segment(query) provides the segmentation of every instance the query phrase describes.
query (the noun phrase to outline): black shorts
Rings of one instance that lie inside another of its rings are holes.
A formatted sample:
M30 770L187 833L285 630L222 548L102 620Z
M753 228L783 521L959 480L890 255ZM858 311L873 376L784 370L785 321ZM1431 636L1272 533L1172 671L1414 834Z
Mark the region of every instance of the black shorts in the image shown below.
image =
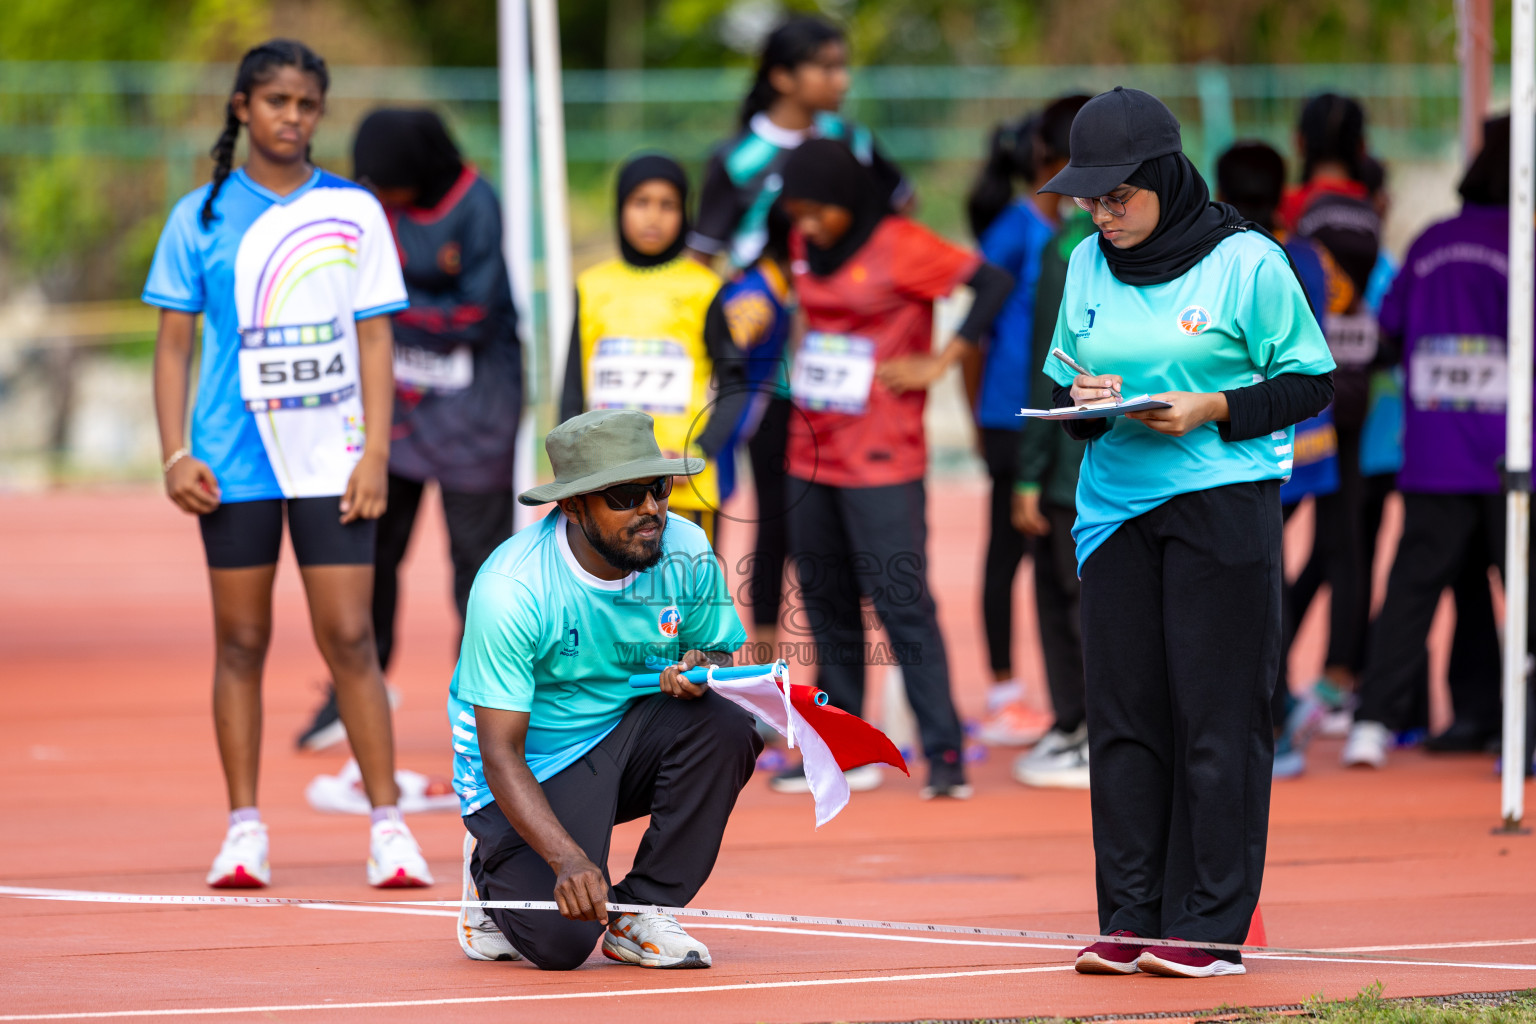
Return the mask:
M283 512L285 504L296 559L301 566L340 565L373 565L377 520L359 519L343 526L340 522L340 496L257 500L222 504L214 512L198 517L210 569L233 569L271 565L277 563L282 537Z

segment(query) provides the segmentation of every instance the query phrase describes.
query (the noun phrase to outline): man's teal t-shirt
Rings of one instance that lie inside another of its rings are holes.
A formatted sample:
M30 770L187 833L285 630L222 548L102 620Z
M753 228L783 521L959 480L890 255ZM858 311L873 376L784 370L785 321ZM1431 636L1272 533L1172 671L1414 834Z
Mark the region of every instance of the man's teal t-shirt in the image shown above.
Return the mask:
M575 762L605 738L640 694L628 686L628 676L673 665L689 649L734 651L747 640L716 557L702 529L688 520L669 514L663 535L661 560L653 567L616 581L601 580L582 569L569 547L565 516L557 509L500 545L477 573L469 598L461 654L451 682L448 709L454 749L454 785L465 816L494 800L484 777L475 723L476 706L531 713L524 754L537 782L543 782Z
M1263 234L1251 231L1232 234L1182 277L1158 285L1132 286L1115 279L1094 235L1083 240L1072 253L1053 343L1094 374L1120 374L1125 397L1171 391L1216 392L1244 387L1287 373L1318 375L1332 371L1335 365L1312 311L1283 251ZM1111 429L1087 445L1077 492L1078 517L1074 529L1079 569L1120 524L1178 495L1231 484L1289 477L1292 468L1293 428L1245 441L1223 441L1215 423L1207 423L1181 438L1164 435L1122 415L1110 418ZM1043 370L1060 385L1070 386L1076 374L1059 360L1048 356Z

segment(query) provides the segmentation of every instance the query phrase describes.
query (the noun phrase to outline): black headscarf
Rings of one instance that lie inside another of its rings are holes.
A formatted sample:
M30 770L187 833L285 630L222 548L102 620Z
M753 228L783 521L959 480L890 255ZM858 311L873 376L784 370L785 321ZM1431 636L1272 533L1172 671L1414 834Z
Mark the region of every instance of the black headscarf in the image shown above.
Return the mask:
M369 114L359 126L353 145L354 176L360 181L386 188L413 188L418 191L414 206L428 209L437 205L457 182L464 169L462 157L438 115L432 111L416 109L379 109Z
M1510 205L1510 162L1511 128L1510 117L1506 116L1485 121L1483 147L1468 169L1459 186L1459 193L1464 201L1471 204L1497 207Z
M853 221L847 232L831 247L823 249L806 241L807 261L810 271L818 276L830 276L862 247L889 212L889 194L842 142L829 139L810 139L794 150L784 165L782 200L800 199L845 208L853 215Z
M620 170L617 181L617 201L615 212L620 249L624 261L632 266L644 268L659 266L671 262L682 253L689 230L689 221L687 213L688 183L686 172L675 160L660 154L646 154L631 159ZM677 236L666 249L654 255L645 255L631 245L623 231L622 210L628 196L644 183L653 180L660 180L670 183L677 189L683 213Z
M1147 160L1128 176L1127 184L1157 193L1161 215L1157 226L1147 239L1130 248L1117 248L1100 235L1099 246L1114 276L1125 284L1143 286L1175 280L1197 264L1225 238L1238 231L1259 227L1249 222L1231 204L1211 202L1206 183L1185 155L1176 153Z

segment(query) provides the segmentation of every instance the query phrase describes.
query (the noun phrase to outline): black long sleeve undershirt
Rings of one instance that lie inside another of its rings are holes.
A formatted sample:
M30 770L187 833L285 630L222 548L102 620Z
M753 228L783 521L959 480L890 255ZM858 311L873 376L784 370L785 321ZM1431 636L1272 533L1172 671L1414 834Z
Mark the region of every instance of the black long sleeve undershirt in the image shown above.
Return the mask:
M994 321L1004 307L1014 287L1014 279L1009 273L992 264L983 262L965 284L972 289L974 295L973 302L964 320L956 331L957 336L973 344L978 344L982 338L988 334Z
M1229 407L1229 420L1216 424L1223 440L1233 442L1254 439L1289 427L1318 414L1333 398L1333 376L1331 372L1320 375L1286 374L1246 387L1224 391ZM1109 418L1061 421L1068 435L1078 440L1089 441L1101 436L1111 428ZM1057 385L1053 391L1054 407L1073 406L1069 386Z

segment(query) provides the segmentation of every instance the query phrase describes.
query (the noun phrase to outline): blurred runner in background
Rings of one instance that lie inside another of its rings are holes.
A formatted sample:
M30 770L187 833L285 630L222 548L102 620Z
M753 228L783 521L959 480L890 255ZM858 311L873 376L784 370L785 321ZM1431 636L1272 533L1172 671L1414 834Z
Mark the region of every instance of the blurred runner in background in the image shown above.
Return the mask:
M759 257L768 236L768 212L782 189L782 174L786 158L807 138L841 139L872 173L875 187L885 192L893 209L906 210L914 200L912 188L897 166L882 154L869 130L838 114L850 85L848 45L843 30L822 18L796 15L773 31L766 41L754 82L741 107L739 133L716 149L705 168L698 222L686 238L695 258L708 264L723 252L733 271L751 266Z
M720 501L715 461L733 432L748 401L743 362L726 324L718 276L683 255L688 228L688 182L683 168L668 156L649 154L633 158L620 169L617 180L616 213L620 257L588 269L578 277L575 315L560 413L562 421L594 408L634 408L653 415L657 440L666 458L703 457L711 462L701 473L676 480L668 508L700 525L714 546Z
M1028 547L1026 534L1014 526L1012 512L1021 427L1026 423L1017 414L1026 405L1040 364L1034 360L1035 303L1042 253L1058 226L1060 197L1035 192L1068 162L1071 121L1088 96L1072 96L1057 100L1040 113L994 130L990 156L968 197L968 215L985 259L1012 275L1015 286L980 350L964 362L968 398L974 411L981 450L992 484L982 595L982 615L993 681L987 696L988 719L982 724L981 739L988 744L1024 746L1038 742L1051 727L1052 717L1028 700L1013 661L1013 579ZM1072 644L1071 633L1053 635L1041 625L1048 666L1054 657L1062 671L1070 672L1052 646ZM1014 179L1024 182L1026 195L1014 199ZM1060 434L1053 424L1037 423L1034 429Z
M369 114L359 127L353 146L354 175L384 203L397 245L411 308L394 315L395 404L390 453L388 507L379 522L373 597L373 620L380 667L388 671L394 646L399 567L405 555L427 481L438 481L453 567L453 597L461 625L472 581L482 562L511 533L513 456L523 400L521 352L502 239L500 203L491 185L464 161L438 115L430 111L383 109ZM319 749L345 738L332 685L326 702L298 742L301 747Z
M791 386L798 415L790 419L788 471L806 490L790 511L790 543L803 603L801 624L816 640L819 685L837 708L861 715L869 660L860 599L869 597L891 641L889 658L899 664L930 768L924 798L969 796L961 754L961 728L952 699L946 653L927 579L925 487L927 456L923 418L927 389L991 328L1013 285L1006 273L889 210L886 194L843 143L822 138L803 143L785 165L783 203L792 223L791 264L807 330L797 349ZM933 352L933 302L963 285L976 293L969 315L940 355ZM804 771L796 767L774 778L776 790L806 792ZM880 783L878 767L850 771L850 788L869 789Z

